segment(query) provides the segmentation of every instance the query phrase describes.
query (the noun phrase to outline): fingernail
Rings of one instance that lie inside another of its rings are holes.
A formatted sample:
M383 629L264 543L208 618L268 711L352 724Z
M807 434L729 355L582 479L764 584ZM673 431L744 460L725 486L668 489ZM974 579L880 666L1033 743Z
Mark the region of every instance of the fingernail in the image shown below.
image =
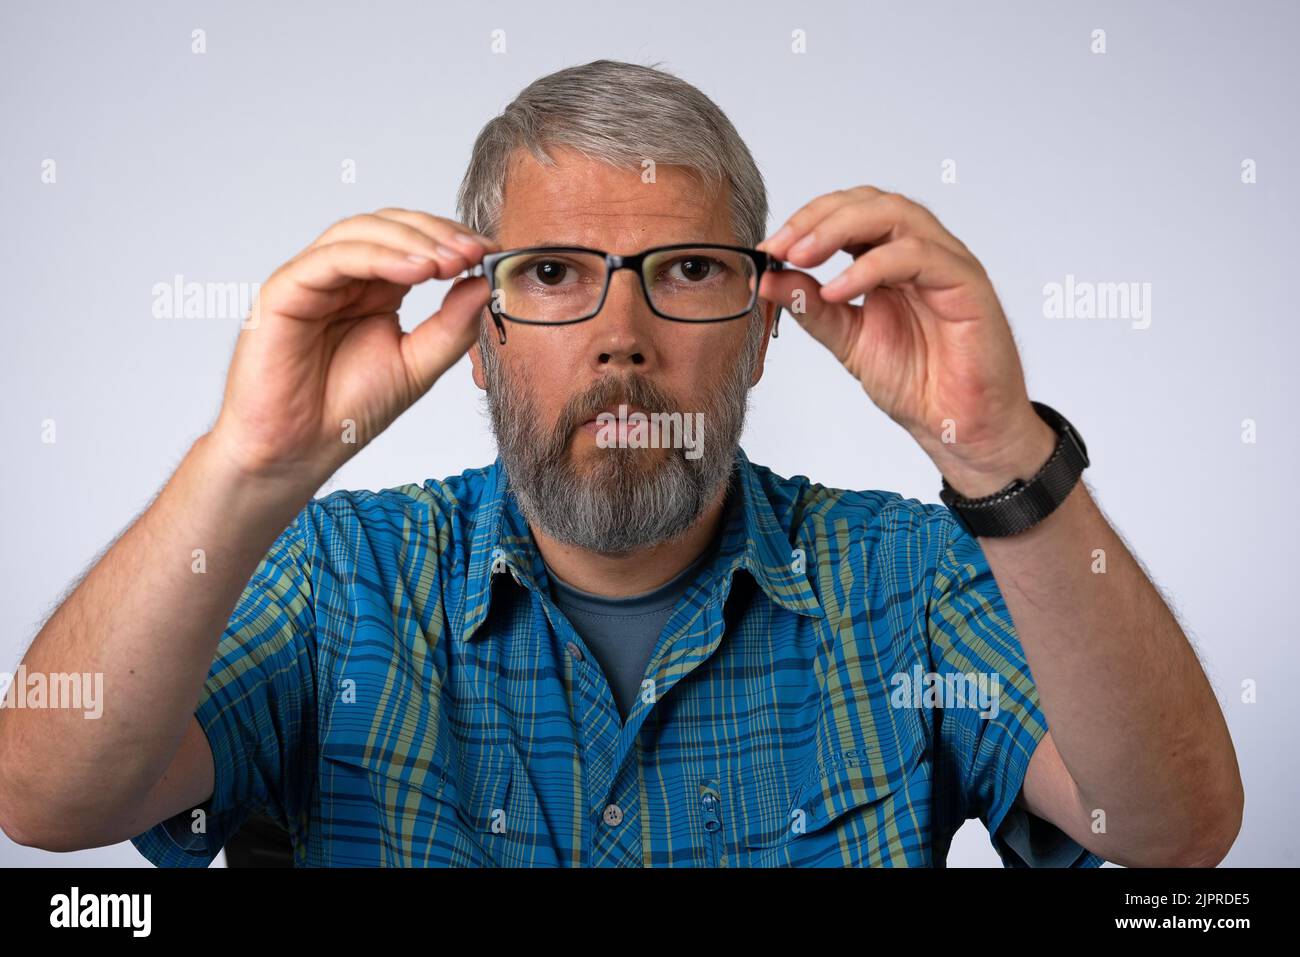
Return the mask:
M412 254L406 257L409 261L418 265L424 265L432 261L430 258Z
M462 257L464 254L435 241L436 253L441 257L450 259Z
M821 292L826 294L835 295L842 291L847 285L847 277L841 275L821 287Z
M784 241L788 240L793 232L790 226L785 225L765 241L763 245L769 247L773 247Z
M815 246L816 238L814 234L810 233L801 239L789 249L788 255L794 255L809 251Z

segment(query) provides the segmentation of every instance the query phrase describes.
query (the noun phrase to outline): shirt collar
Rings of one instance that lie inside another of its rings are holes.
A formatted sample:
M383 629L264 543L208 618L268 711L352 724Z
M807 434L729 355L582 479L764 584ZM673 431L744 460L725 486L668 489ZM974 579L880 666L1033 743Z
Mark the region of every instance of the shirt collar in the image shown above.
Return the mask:
M747 570L770 600L789 611L820 619L825 615L808 578L812 563L792 542L773 510L757 470L741 448L737 449L733 475L733 487L721 529L718 552L706 574L713 575L715 594L727 584L738 569ZM503 462L498 458L485 474L485 492L475 519L459 635L463 641L472 641L488 614L493 584L508 575L521 585L538 591L546 580L544 563L510 487Z

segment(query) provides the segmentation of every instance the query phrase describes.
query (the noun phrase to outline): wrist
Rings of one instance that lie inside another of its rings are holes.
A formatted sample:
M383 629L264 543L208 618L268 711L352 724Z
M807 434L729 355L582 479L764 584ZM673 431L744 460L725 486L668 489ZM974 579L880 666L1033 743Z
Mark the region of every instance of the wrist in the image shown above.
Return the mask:
M313 495L329 477L324 471L304 464L256 463L244 455L238 443L232 441L215 427L196 441L192 449L202 471L210 480L241 491L245 494L267 502L304 502Z
M1017 479L1028 480L1038 472L1052 455L1058 440L1057 432L1031 409L1032 421L1013 430L1008 440L992 452L977 456L955 454L955 446L931 453L932 460L951 488L964 498L977 499L998 492Z

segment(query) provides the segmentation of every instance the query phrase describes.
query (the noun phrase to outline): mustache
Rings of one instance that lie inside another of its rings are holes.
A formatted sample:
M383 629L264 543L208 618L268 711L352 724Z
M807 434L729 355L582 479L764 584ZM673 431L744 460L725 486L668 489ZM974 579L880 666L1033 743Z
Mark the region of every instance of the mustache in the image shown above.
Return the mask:
M565 468L571 436L577 428L611 406L616 409L621 404L639 408L648 414L673 411L678 405L671 395L640 374L621 376L603 376L585 390L570 397L560 411L552 429L540 436L535 433L530 437L524 434L526 430L535 428L536 418L533 414L506 415L512 447L531 450L527 457L532 460L533 466L543 471Z
M593 419L601 412L623 405L638 408L648 414L669 413L677 409L678 403L669 394L639 374L620 377L603 377L583 392L571 397L562 409L556 423L555 436L558 441L565 441L575 428Z

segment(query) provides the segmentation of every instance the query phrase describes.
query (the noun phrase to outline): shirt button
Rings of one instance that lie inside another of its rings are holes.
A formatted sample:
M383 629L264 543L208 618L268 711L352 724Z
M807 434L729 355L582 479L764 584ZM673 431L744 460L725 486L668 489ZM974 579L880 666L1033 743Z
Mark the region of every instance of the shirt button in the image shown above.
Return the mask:
M623 813L621 809L618 805L611 803L604 810L603 819L606 824L612 827L620 824L623 818Z
M578 661L584 661L584 656L580 648L573 641L568 641L565 646L570 655Z

